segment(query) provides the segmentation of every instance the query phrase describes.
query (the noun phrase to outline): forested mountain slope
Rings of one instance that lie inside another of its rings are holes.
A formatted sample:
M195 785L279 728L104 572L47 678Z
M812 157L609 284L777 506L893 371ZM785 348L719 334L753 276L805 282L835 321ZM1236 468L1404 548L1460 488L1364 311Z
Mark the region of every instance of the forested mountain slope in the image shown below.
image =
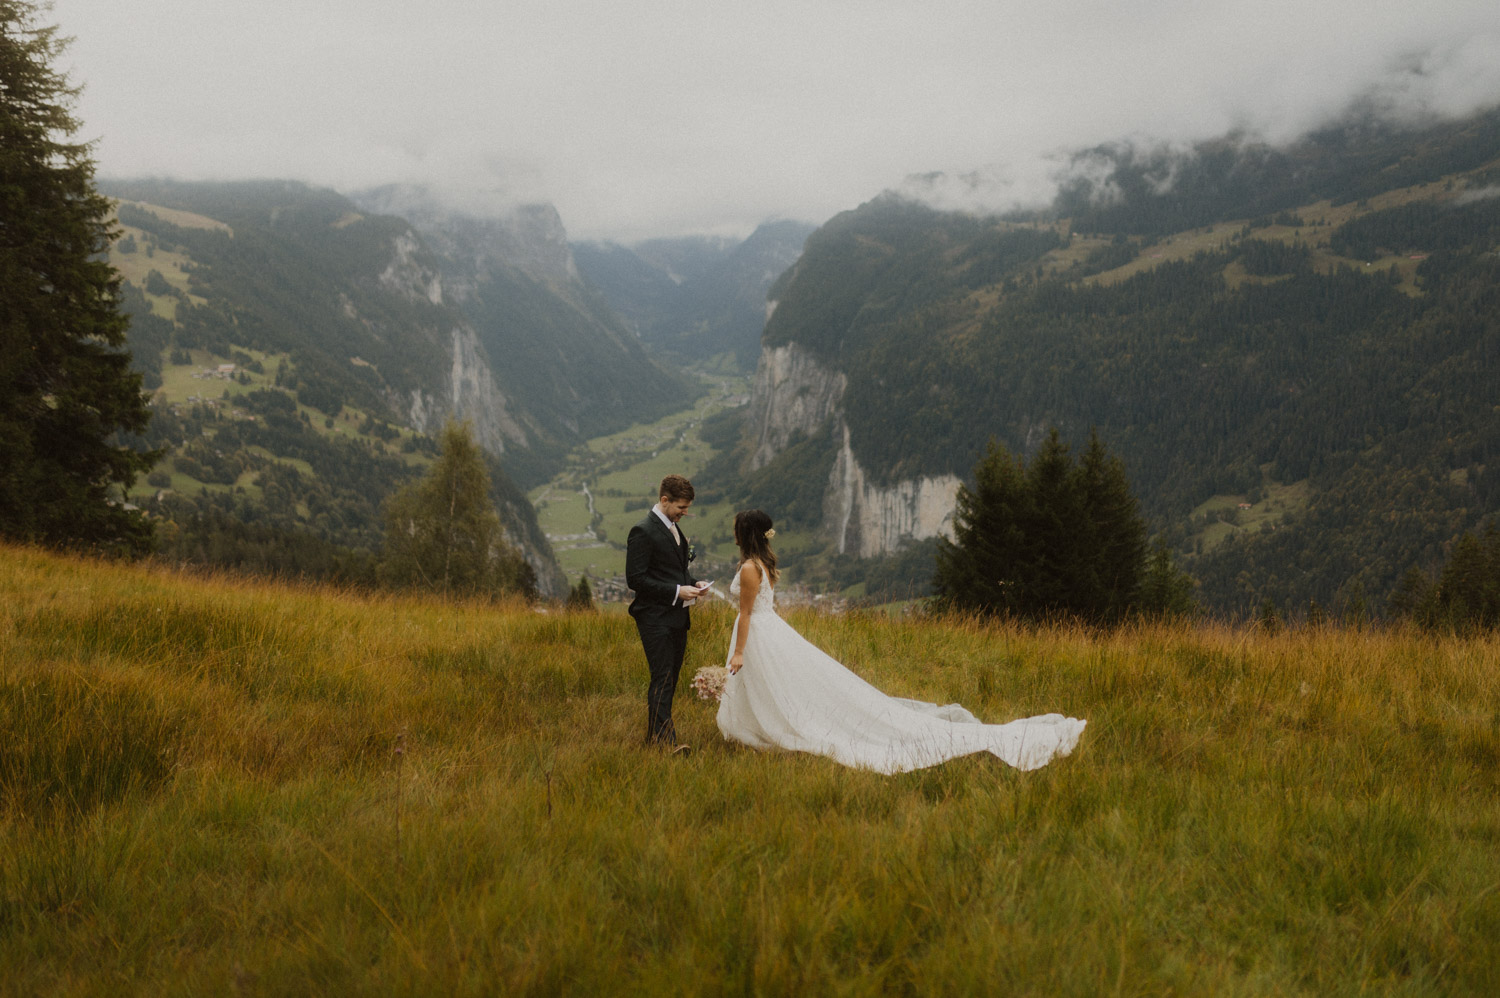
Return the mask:
M779 490L844 551L870 552L883 518L907 517L917 538L922 488L944 490L969 473L989 438L1026 453L1053 424L1077 442L1093 427L1126 462L1150 517L1181 550L1212 608L1241 612L1269 598L1284 605L1384 597L1407 566L1431 562L1454 536L1500 510L1500 256L1500 113L1405 133L1357 122L1280 151L1220 142L1170 163L1125 149L1092 151L1095 182L1067 185L1049 213L1002 221L939 213L888 195L836 218L810 238L803 257L771 293L779 302L765 329L759 387L741 446L745 493L791 479L817 482L818 503L788 484Z
M700 389L656 363L606 300L582 281L562 221L551 204L522 205L490 218L445 208L423 188L395 186L363 192L354 198L364 209L397 216L411 223L434 258L447 302L470 322L489 360L496 383L519 410L537 422L549 439L575 444L688 406Z
M529 483L552 468L561 452L584 439L678 407L693 389L651 361L603 303L590 297L574 273L560 221L550 206L532 206L495 221L441 211L422 192L393 188L367 194L365 210L340 194L285 182L198 184L149 181L104 183L104 193L122 200L122 220L169 242L186 256L190 297L175 307L173 342L283 350L293 353L302 382L385 410L382 415L420 430L431 430L452 412L470 419L487 450L505 454L519 478ZM385 212L409 208L412 219ZM135 202L169 210L140 210Z
M651 361L635 338L577 282L555 282L537 267L561 231L554 213L539 226L470 223L468 242L422 232L406 219L364 211L340 194L290 183L191 184L148 181L102 183L103 192L117 199L124 233L110 256L124 276L131 353L158 396L158 414L147 438L172 454L154 479L172 521L206 531L185 553L212 561L234 561L238 548L257 545L303 571L314 547L295 541L300 532L337 550L369 552L379 539L381 500L431 459L427 440L452 415L469 421L482 445L498 459L497 497L512 535L526 548L545 590L562 577L520 487L547 475L566 450L589 436L680 405L693 390ZM235 370L208 385L188 381L227 363ZM277 532L258 541L246 534L247 526Z
M573 247L580 272L649 345L689 363L728 357L740 370L752 371L759 354L759 339L765 322L767 289L799 258L804 242L815 226L793 221L766 222L743 240L699 236L648 240L628 247L614 243L582 243Z

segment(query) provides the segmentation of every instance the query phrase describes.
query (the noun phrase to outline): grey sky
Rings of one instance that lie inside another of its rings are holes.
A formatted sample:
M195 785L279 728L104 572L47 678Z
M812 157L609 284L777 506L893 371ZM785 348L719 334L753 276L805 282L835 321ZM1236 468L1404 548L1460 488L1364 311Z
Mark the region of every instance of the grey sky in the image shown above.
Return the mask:
M476 205L551 200L574 238L634 238L691 232L742 233L771 216L821 221L915 175L935 171L969 177L928 192L943 204L1001 208L1046 198L1059 151L1121 137L1185 142L1244 127L1278 139L1296 135L1367 95L1401 113L1463 113L1500 102L1500 4L1492 0L1288 0L1028 0L817 0L719 3L712 0L482 0L57 0L53 17L76 40L64 62L86 90L80 105L85 137L97 138L101 175L301 179L346 190L393 181L431 183Z

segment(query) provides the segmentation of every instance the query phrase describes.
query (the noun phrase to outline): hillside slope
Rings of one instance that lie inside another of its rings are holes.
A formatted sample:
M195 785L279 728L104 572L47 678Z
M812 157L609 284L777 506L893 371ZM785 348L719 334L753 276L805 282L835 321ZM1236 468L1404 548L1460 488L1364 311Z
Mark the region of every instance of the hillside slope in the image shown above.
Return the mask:
M777 286L740 453L741 492L783 481L786 503L809 511L835 551L880 556L944 529L954 491L991 438L1026 453L1053 424L1076 442L1094 426L1125 460L1149 515L1188 558L1211 607L1240 613L1268 598L1284 605L1383 597L1408 565L1433 560L1452 537L1500 510L1500 417L1492 393L1500 379L1500 119L1500 113L1410 133L1354 127L1283 151L1213 146L1178 168L1181 188L1161 190L1133 152L1117 151L1110 180L1092 192L1069 187L1047 215L1006 221L944 214L888 196L837 217L810 238L804 256ZM823 498L810 506L791 484L812 479Z
M573 444L687 407L699 391L696 386L657 364L608 303L581 280L561 218L550 204L523 205L489 218L445 208L425 189L392 185L354 196L363 208L409 221L434 259L447 303L470 322L489 362L495 382L518 409L537 422L547 440Z
M124 302L132 317L129 345L155 396L156 417L145 439L168 450L171 458L132 495L183 529L166 533L168 546L184 557L236 564L281 560L295 571L333 570L329 563L378 548L382 499L430 460L432 435L451 417L467 420L485 449L495 456L496 497L512 538L526 550L544 592L560 586L562 576L523 492L510 478L543 475L577 434L556 411L529 412L498 372L479 328L462 309L445 299L442 260L404 219L364 213L335 193L279 182L192 185L161 182L103 184L118 203L123 232L110 257L125 279ZM509 379L527 381L511 367Z

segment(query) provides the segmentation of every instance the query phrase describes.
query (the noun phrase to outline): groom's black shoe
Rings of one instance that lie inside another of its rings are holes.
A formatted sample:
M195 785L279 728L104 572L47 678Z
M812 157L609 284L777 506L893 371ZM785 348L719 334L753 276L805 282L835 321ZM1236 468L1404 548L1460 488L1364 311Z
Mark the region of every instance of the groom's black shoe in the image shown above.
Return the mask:
M691 754L693 750L691 745L685 744L679 744L670 750L670 756L676 756L685 757Z

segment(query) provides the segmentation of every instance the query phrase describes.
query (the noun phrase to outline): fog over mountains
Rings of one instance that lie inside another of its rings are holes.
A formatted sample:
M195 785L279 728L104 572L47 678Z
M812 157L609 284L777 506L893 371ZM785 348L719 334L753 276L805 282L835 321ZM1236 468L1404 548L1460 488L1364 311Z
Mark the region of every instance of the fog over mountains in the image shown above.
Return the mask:
M518 494L553 473L570 446L687 405L697 391L685 364L755 372L753 404L718 421L710 435L726 449L703 485L746 505L765 505L817 540L800 553L811 581L832 587L875 578L909 589L924 584L932 539L948 527L954 492L991 438L1023 454L1054 424L1075 441L1095 426L1127 462L1151 521L1202 581L1211 606L1239 613L1258 601L1381 599L1406 567L1435 562L1453 536L1497 513L1497 434L1487 386L1500 382L1493 355L1500 165L1500 112L1404 126L1364 113L1281 146L1230 135L1188 149L1120 141L1074 152L1071 177L1045 209L995 216L943 211L892 191L822 225L768 221L745 240L706 235L625 243L571 242L558 211L546 203L473 214L419 187L383 186L349 197L293 183L107 182L128 228L156 251L165 279L150 290L141 258L132 272L138 363L159 381L174 349L277 357L276 386L333 417L341 408L429 434L449 414L470 419ZM361 511L317 528L331 542L369 544L380 494L370 493ZM541 565L551 557L525 510L511 518Z
M1486 0L1439 0L1419 5L1327 0L1313 4L1146 0L1126 5L1088 0L953 0L868 6L784 2L706 7L669 0L495 6L440 0L414 7L343 0L183 5L169 0L59 0L55 9L76 81L86 85L79 110L105 176L165 175L200 180L286 177L350 192L397 181L438 189L470 214L481 204L554 203L575 237L632 244L648 238L705 233L743 237L770 216L820 222L911 177L947 177L927 192L934 207L1003 211L1049 204L1073 151L1124 137L1181 149L1231 133L1283 144L1366 107L1394 120L1471 114L1500 98L1500 7Z
M1242 613L1267 598L1283 605L1382 598L1411 564L1431 565L1450 538L1500 512L1500 430L1492 395L1500 376L1496 298L1500 291L1500 200L1487 196L1500 178L1500 111L1460 121L1401 128L1361 116L1282 148L1226 139L1187 151L1145 151L1124 143L1084 152L1096 169L1071 183L1046 211L995 218L940 212L892 193L836 217L809 238L804 255L770 292L778 303L763 336L754 402L741 427L736 476L742 493L789 512L821 534L830 556L894 556L945 530L954 492L992 439L1023 455L1054 425L1076 443L1095 427L1124 458L1152 520L1204 581L1204 596L1215 609Z

